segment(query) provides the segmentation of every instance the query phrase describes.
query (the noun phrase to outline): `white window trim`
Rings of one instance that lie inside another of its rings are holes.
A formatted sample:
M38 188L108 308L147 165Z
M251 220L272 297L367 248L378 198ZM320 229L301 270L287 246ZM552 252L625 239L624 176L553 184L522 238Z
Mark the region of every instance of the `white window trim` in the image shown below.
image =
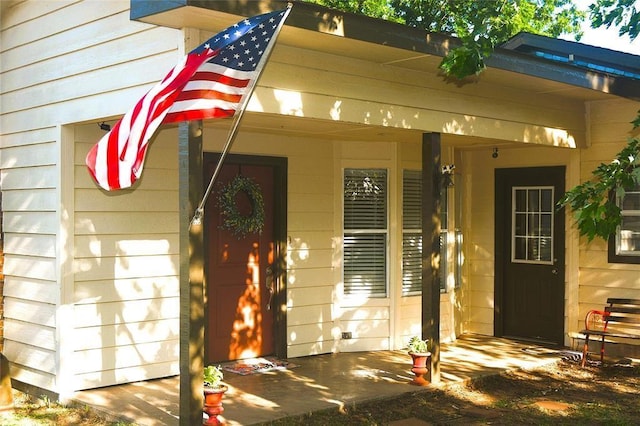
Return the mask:
M515 214L516 214L515 207L515 194L517 190L528 190L533 189L538 190L551 189L551 200L554 200L555 194L555 186L540 186L532 185L530 186L513 186L511 200L512 200L511 213L511 233L510 237L511 243L511 262L514 263L527 264L550 265L554 264L554 233L555 232L554 225L556 212L555 211L552 204L550 213L551 215L551 228L550 230L551 246L550 260L546 261L542 260L533 260L517 259L515 256L515 229L516 225Z

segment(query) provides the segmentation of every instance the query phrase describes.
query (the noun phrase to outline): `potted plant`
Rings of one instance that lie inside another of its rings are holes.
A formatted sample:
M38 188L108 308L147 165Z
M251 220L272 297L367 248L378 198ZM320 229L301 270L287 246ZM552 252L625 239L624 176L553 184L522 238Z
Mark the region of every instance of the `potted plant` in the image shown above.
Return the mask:
M409 341L408 345L408 349L409 353L420 354L429 354L429 344L428 340L422 340L417 336L413 336Z
M203 377L204 385L204 406L203 411L210 417L202 424L209 425L218 425L222 424L217 416L221 414L224 410L222 403L222 398L228 387L222 383L223 377L222 367L209 365L204 368L204 373Z
M429 349L429 341L420 339L418 336L413 336L409 341L407 350L412 359L413 366L411 370L415 376L410 383L414 385L421 386L429 385L429 382L423 377L428 371L427 362L431 356Z

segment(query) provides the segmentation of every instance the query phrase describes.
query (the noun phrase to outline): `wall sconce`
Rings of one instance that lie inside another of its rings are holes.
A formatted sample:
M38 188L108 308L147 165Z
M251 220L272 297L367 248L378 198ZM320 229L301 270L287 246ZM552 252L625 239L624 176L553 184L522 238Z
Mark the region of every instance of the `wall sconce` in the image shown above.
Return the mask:
M107 132L111 130L111 126L109 125L104 122L98 124L100 129Z
M456 165L451 164L449 165L443 165L441 169L442 179L442 187L445 188L452 187L454 186L453 177L455 166Z
M493 158L495 159L498 158L498 149L496 146L493 150L492 157Z

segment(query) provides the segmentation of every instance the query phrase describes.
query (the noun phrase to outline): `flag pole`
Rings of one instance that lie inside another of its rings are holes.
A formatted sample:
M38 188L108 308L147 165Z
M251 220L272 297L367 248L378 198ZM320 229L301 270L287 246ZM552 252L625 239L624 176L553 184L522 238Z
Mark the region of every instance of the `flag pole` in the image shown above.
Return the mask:
M212 190L217 177L222 167L222 165L234 141L237 134L237 129L246 109L248 103L254 91L258 81L275 44L278 36L292 8L292 3L288 3L287 8L273 35L273 39L267 45L265 53L262 56L258 64L256 77L251 81L249 89L243 98L241 105L234 114L232 126L228 134L227 139L213 174L207 188L199 205L196 209L193 217L190 226L201 224L202 219L206 202Z

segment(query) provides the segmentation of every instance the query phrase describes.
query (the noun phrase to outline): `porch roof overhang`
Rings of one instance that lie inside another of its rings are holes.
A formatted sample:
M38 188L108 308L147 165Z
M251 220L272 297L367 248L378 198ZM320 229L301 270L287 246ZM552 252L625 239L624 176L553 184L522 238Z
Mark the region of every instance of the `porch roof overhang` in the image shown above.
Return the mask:
M286 24L287 30L280 35L279 42L298 47L380 63L413 69L437 68L442 58L453 48L459 45L459 40L445 34L433 33L383 20L329 9L315 4L293 0L294 6ZM571 42L526 34L515 38L497 48L485 62L492 73L483 73L482 79L496 82L515 89L534 90L539 93L552 93L576 100L587 101L605 99L614 96L640 101L640 79L616 75L601 70L578 67L569 60L565 63L531 55L522 45L528 43L543 43L547 48L563 51L568 55L587 52L613 58L622 53ZM239 16L251 16L286 7L287 2L268 0L245 2L231 1L184 0L131 0L131 19L156 25L174 28L190 27L215 32L236 22ZM630 58L639 59L633 55L622 54Z

